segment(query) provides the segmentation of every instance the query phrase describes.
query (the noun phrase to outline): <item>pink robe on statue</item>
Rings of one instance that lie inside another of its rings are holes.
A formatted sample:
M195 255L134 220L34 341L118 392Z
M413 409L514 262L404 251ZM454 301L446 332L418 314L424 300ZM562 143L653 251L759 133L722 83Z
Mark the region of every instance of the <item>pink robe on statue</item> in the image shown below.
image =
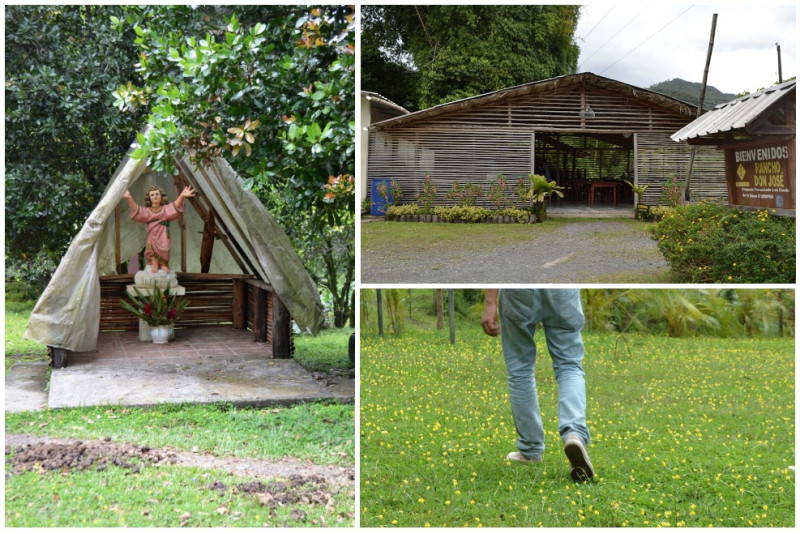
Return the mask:
M183 207L177 208L174 203L170 203L162 208L158 213L153 213L150 208L139 206L135 213L132 213L131 218L133 221L146 223L147 227L148 237L144 255L148 263L155 259L160 263L168 266L170 257L171 239L168 230L168 222L177 219L183 212Z

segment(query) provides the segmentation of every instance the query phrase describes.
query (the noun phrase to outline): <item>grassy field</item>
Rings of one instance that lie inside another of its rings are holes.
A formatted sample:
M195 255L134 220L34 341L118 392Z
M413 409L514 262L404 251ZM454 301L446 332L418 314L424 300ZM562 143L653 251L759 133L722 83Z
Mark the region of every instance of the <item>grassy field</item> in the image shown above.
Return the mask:
M408 331L401 337L380 339L370 336L361 339L361 449L361 526L437 526L531 527L790 526L795 525L794 418L794 348L792 340L726 339L684 339L596 333L585 333L588 410L587 417L593 440L589 449L597 474L593 483L573 483L557 431L556 386L542 333L536 334L541 356L537 363L537 381L547 436L543 463L534 465L511 465L504 456L515 449L516 434L508 405L504 366L499 341L484 335L477 325L458 329L456 345L450 346L447 331Z

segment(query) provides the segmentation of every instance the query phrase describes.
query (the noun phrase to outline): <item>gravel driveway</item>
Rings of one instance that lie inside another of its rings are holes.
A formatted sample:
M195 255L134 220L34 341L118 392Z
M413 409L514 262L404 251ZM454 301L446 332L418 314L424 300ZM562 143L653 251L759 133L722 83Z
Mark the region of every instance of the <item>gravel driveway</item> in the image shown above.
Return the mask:
M430 283L461 284L616 283L643 283L663 281L669 266L658 251L656 242L649 237L645 224L633 220L611 219L583 219L575 220L550 221L544 225L520 225L519 234L512 239L493 239L491 231L466 224L459 225L455 237L435 240L424 237L427 223L362 222L361 282L365 284L426 284ZM383 230L391 230L391 238L380 242L370 239L369 249L364 247L364 236ZM382 229L378 225L392 225Z

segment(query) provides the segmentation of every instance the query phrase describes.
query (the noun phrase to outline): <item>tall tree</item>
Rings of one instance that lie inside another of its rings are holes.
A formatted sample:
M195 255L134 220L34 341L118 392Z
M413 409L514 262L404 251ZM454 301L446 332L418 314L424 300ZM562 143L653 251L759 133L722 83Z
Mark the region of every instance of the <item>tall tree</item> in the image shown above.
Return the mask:
M139 79L133 65L136 57L132 31L121 33L113 27L110 17L121 14L121 7L92 5L48 6L21 5L5 7L5 114L6 274L20 275L30 282L46 282L73 237L95 205L115 168L130 145L132 133L140 128L144 114L138 112L121 117L111 106L111 92L123 81Z
M386 5L382 6L363 6L362 56L370 60L363 67L363 88L381 93L392 99L398 76L388 77L393 73L402 73L417 85L416 105L411 109L419 109L529 82L576 72L579 50L574 38L580 6L556 5ZM395 96L394 101L403 102Z

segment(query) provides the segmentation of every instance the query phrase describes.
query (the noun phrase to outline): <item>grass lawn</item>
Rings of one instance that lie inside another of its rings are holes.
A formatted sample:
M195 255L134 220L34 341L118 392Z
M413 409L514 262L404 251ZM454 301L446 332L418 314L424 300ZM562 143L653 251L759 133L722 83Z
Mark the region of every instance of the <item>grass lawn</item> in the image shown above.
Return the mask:
M316 488L254 493L236 490L239 484L254 480L206 469L182 466L146 466L136 473L110 464L105 470L29 472L7 476L5 483L5 525L19 527L145 526L165 527L192 526L353 526L355 494L342 488L329 495L325 489ZM355 408L351 405L317 403L285 408L236 408L229 405L162 405L151 409L109 406L5 414L5 432L87 440L109 438L116 442L210 453L214 455L273 461L289 458L318 465L354 466L355 462ZM297 336L295 343L299 362L313 370L337 373L352 367L346 348L351 330L324 331L319 337ZM34 302L6 295L6 372L19 359L47 359L46 348L21 339ZM274 506L277 501L263 502L267 494L291 500L284 506Z
M315 336L307 335L299 335L294 337L295 351L294 358L297 362L310 370L342 375L354 374L354 363L350 361L348 350L349 337L355 330L351 328L324 330Z
M36 301L28 296L19 284L7 283L6 290L4 325L5 329L5 368L6 374L16 361L47 360L48 356L46 346L23 338L30 314Z
M538 333L537 381L548 448L540 465L512 465L504 456L515 449L516 434L507 398L504 367L499 340L484 335L477 324L457 329L455 346L450 346L447 332L408 331L400 338L362 337L360 354L361 400L360 408L361 526L535 527L778 526L790 527L795 525L794 418L794 346L791 339L681 339L628 335L623 342L616 334L585 333L588 419L592 440L589 450L597 474L593 483L573 483L557 430L556 385L542 333Z
M379 221L361 225L361 251L375 251L380 254L388 249L399 258L412 258L428 253L434 253L442 247L453 247L458 250L475 251L482 250L487 242L498 248L531 239L531 224L465 224L443 223L411 223ZM533 226L538 236L556 236L560 228L573 219L555 218ZM414 239L398 240L398 235L414 236Z

